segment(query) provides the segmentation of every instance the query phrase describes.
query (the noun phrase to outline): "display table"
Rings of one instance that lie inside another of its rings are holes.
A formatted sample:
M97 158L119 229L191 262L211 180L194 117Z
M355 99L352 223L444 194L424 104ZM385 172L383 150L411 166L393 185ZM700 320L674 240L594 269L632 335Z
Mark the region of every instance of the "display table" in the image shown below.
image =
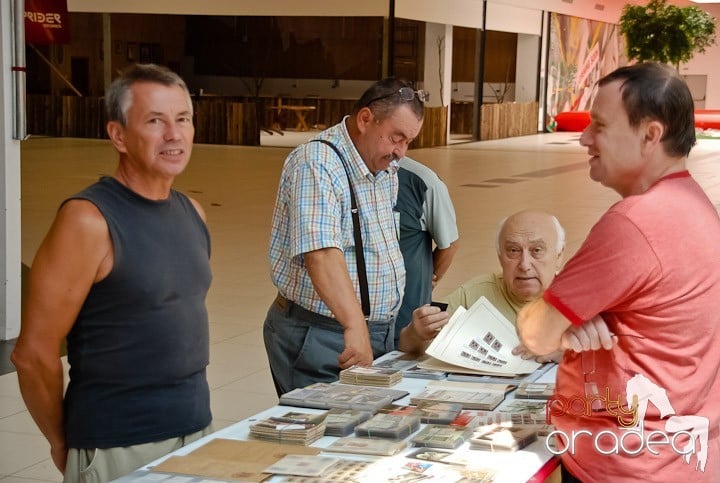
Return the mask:
M494 452L469 449L467 441L453 452L459 455L467 455L473 466L496 471L493 481L499 483L540 482L557 467L557 461L551 452L546 448L545 437L538 437L538 440L521 450L513 452ZM159 459L140 469L115 481L120 483L141 482L188 483L230 481L183 475L172 475L149 470L171 456L186 455L215 438L238 440L249 440L249 426L258 420L274 416L280 416L291 411L299 411L319 414L322 410L277 405L244 420L215 432L168 455ZM394 463L391 459L398 461L397 465L403 465L402 461L409 461L405 456L418 448L409 447L397 455L390 457L378 457L332 453L326 454L347 459L370 461L376 461L384 466ZM404 378L401 382L391 388L407 390L411 395L423 391L429 380ZM555 382L556 366L538 377L537 382ZM311 445L322 450L338 438L325 436ZM410 395L396 401L395 404L409 405ZM506 399L513 399L513 392L507 395ZM274 477L266 481L276 481L280 477Z

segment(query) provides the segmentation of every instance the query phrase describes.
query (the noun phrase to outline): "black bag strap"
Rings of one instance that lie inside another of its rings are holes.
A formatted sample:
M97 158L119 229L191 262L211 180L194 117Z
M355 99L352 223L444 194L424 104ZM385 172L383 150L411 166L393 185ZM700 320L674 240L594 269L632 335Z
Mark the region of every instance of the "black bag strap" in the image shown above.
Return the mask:
M355 193L346 162L344 157L338 148L332 143L323 139L314 139L309 142L320 142L327 145L333 149L341 161L346 174L349 186L351 198L351 211L353 226L357 271L360 288L361 306L366 319L370 316L370 309L369 292L364 254L359 215Z

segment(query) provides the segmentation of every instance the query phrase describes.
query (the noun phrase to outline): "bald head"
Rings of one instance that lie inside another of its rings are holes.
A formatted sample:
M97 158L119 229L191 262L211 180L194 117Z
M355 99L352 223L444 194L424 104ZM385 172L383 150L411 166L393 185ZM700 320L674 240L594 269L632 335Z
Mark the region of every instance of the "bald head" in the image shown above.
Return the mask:
M557 219L548 213L528 210L515 213L501 222L497 240L498 257L503 270L503 278L509 292L520 302L528 302L541 296L550 283L561 266L565 242L565 233Z

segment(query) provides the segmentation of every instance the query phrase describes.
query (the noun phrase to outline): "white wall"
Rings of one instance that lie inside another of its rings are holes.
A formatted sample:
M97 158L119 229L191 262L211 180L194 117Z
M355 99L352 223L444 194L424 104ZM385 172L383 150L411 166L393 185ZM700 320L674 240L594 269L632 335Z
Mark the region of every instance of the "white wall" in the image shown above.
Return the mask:
M542 23L542 11L535 8L525 6L521 7L494 2L489 2L487 6L485 29L489 30L536 35L540 35L540 31Z
M720 109L720 45L716 45L706 50L705 54L698 54L689 63L680 65L680 73L684 75L707 75L707 89L705 103L705 109ZM701 7L715 17L720 22L720 5L705 5ZM720 31L720 23L717 30Z
M473 28L482 28L483 24L483 4L482 0L396 0L395 5L395 16L402 18L435 23L452 25Z
M452 26L450 25L427 22L425 33L424 80L422 88L430 92L430 98L426 105L431 107L448 106L450 102L451 81L452 77L452 55L453 35ZM442 54L439 55L437 42L440 38L444 39L441 46ZM442 72L442 98L440 77ZM442 60L443 66L439 66Z
M539 65L540 46L540 35L535 35L519 34L517 42L516 71L515 102L531 102L536 100L537 96L537 85Z
M510 5L526 9L534 9L542 11L547 11L607 22L616 24L623 7L626 3L646 3L646 2L615 0L572 0L571 4L561 0L488 0L489 3L498 4Z

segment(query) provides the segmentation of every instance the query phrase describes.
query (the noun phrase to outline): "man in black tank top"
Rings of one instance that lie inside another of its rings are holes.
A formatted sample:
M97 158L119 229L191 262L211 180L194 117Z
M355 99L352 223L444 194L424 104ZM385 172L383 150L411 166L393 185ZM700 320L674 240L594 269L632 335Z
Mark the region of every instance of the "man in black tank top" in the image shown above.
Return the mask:
M52 227L37 252L31 271L28 299L12 360L17 369L21 391L30 413L50 443L53 462L64 475L64 482L97 482L115 479L210 432L211 418L206 370L209 358L208 320L205 299L212 278L209 265L210 241L203 210L197 202L172 189L172 183L190 161L194 131L192 103L184 81L168 69L153 65L136 65L115 80L106 93L109 138L120 156L116 171L62 203ZM66 338L71 377L64 397L60 345Z

